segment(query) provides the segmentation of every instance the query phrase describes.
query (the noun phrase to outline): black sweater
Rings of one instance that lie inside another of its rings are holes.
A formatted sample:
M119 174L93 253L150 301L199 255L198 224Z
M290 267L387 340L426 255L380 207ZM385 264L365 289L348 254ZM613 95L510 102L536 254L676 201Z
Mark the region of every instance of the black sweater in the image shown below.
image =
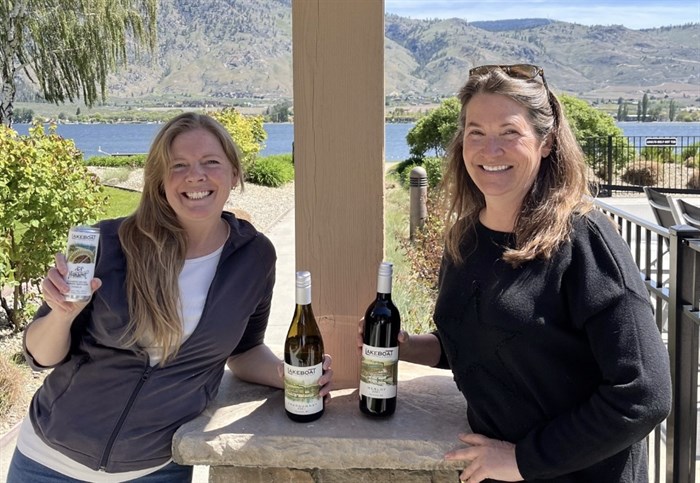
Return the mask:
M648 293L628 248L610 221L596 211L584 217L575 217L571 241L563 244L549 261L536 260L515 269L501 259L505 246L512 246L512 236L477 225L475 234L462 247L465 263L459 266L443 261L439 293L434 316L443 347L458 386L468 402L467 414L472 431L516 444L517 465L526 481L586 482L647 482L647 464L644 437L669 414L671 397L669 358L655 323Z

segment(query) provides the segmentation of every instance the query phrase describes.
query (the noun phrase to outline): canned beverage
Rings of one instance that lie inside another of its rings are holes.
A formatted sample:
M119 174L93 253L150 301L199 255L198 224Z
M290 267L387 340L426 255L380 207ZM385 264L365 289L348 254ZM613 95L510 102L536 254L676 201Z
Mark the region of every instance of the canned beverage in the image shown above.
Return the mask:
M78 226L70 229L67 242L66 255L68 270L66 280L69 286L69 292L65 296L65 301L86 301L90 300L92 293L90 282L94 276L95 265L99 239L99 229L94 227L86 226Z

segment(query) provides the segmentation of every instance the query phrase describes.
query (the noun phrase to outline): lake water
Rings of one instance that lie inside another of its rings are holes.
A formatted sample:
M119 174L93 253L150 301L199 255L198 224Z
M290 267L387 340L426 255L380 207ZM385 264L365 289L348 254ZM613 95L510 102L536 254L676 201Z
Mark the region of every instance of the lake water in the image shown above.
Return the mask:
M73 140L86 157L110 153L146 153L161 124L134 123L136 124L60 124L57 129L59 135ZM655 137L671 137L700 136L700 123L660 122L648 123L622 122L618 124L626 136ZM390 161L399 161L409 157L409 149L405 138L413 123L385 124L385 160ZM292 152L293 124L285 123L266 123L264 127L268 135L265 148L260 153L264 156ZM12 126L21 134L27 134L28 124L16 124Z

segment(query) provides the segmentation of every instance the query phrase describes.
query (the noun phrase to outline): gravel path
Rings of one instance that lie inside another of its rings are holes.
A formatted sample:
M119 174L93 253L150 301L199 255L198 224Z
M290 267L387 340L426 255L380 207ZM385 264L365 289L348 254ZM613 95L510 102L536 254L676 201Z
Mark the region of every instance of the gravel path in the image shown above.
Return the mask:
M281 217L294 207L294 181L277 188L273 188L246 183L243 192L238 188L233 190L225 206L226 210L233 211L238 216L252 222L260 231L265 232L271 228ZM143 169L134 169L128 173L128 178L124 180L124 168L108 168L88 167L91 171L99 176L103 184L139 191L143 188Z

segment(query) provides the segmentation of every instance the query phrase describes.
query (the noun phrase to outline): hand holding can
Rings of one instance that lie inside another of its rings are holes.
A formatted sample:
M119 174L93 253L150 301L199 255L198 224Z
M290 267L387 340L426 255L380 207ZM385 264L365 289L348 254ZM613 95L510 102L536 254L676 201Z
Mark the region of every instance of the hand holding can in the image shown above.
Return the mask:
M69 233L66 251L67 269L67 273L65 278L69 288L69 292L65 294L65 300L73 302L82 302L89 301L92 296L92 290L91 281L94 275L99 239L99 229L94 227L84 226L79 226L70 229Z

